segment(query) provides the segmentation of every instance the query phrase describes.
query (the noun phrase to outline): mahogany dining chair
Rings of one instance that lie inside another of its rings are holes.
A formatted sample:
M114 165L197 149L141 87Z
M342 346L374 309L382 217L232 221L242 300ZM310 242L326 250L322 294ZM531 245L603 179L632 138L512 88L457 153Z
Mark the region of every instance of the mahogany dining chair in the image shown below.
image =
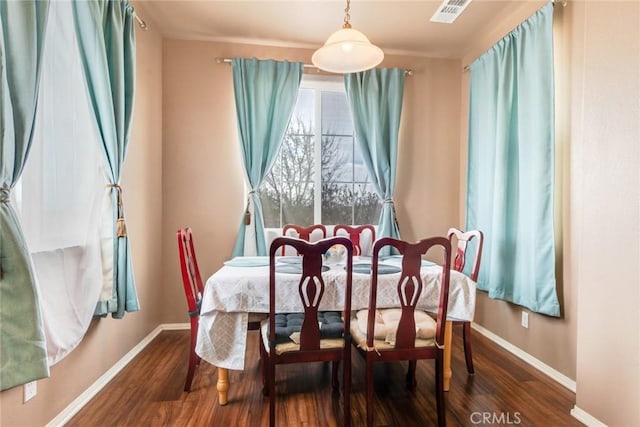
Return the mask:
M190 320L190 342L189 361L185 383L184 391L188 392L191 390L191 386L196 366L200 364L200 358L195 351L197 337L202 296L204 292L203 283L199 269L193 241L192 231L190 227L177 229L177 235L179 254L179 258L182 276L182 280L187 304L188 313ZM247 325L248 330L259 330L260 322L267 316L259 313L250 313Z
M359 226L351 226L343 224L339 224L334 227L333 232L334 236L340 236L339 232L342 231L346 232L352 242L354 246L354 256L358 256L362 255L362 249L361 244L362 236L365 231L369 231L370 235L371 248L374 243L376 238L375 229L372 225L368 224Z
M478 230L471 230L464 232L456 228L450 228L448 231L448 237L451 242L452 247L456 246L455 258L453 264L454 270L461 272L465 269L469 247L469 243L475 238L476 242L475 251L473 255L473 263L471 269L470 278L477 283L479 273L484 237L482 232ZM471 344L471 321L454 321L453 325L463 325L463 341L467 370L470 375L475 373L473 364Z
M269 412L270 426L275 426L275 375L276 365L282 364L332 361L332 387L338 390L338 372L339 362L343 363L343 425L350 426L351 346L349 332L350 322L353 254L353 246L350 240L345 237L334 237L311 243L296 238L278 237L271 244L269 254L270 258L269 271L269 314L267 319L262 322L260 351L263 382L263 393L269 396ZM325 286L322 273L326 268L323 264L323 255L332 245L343 245L346 249L346 279L343 312L323 312L318 310L325 292ZM276 297L281 279L279 275L292 273L277 272L276 254L284 246L292 246L302 257L299 273L300 277L297 293L292 293L292 297L300 298L303 313L277 313Z
M311 233L318 231L322 233L322 239L327 238L327 231L325 225L321 224L316 224L306 227L294 224L286 224L282 230L282 235L286 237L296 237L291 235L290 231L294 231L297 235L298 238L307 241L311 241ZM285 255L285 248L283 245L282 251L282 255Z
M196 366L200 364L200 358L195 351L201 302L204 291L202 279L199 270L196 258L191 228L188 227L177 230L177 235L179 254L183 285L186 298L191 331L190 342L189 361L185 383L184 391L189 392L190 390Z
M376 241L373 250L370 293L368 308L358 311L351 322L352 341L365 360L365 374L367 426L372 427L374 423L374 364L381 362L408 361L408 368L406 380L409 390L417 386L415 376L417 360L435 359L435 391L437 410L438 426L446 425L444 390L444 353L445 325L448 305L451 245L446 237L432 237L413 243L386 237ZM387 246L395 248L402 257L402 267L397 284L397 292L401 307L395 308L378 309L376 305L377 298L380 251ZM435 320L425 312L415 308L424 288L420 272L423 256L429 252L441 254L443 258L437 315Z

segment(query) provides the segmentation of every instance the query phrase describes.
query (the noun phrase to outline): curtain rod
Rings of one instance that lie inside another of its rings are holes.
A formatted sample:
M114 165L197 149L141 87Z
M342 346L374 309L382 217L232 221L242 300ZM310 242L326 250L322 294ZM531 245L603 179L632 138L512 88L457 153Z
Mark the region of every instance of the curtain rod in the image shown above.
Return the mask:
M562 7L566 7L567 5L567 0L551 0L551 3L552 1L554 7L557 5L561 5ZM464 65L463 72L465 73L470 71L470 65L466 65L465 67Z
M219 57L215 59L218 64L226 63L231 64L232 60L231 58L219 58ZM303 68L314 69L318 71L322 71L315 66L316 65L308 64L303 64ZM405 75L412 76L414 72L410 69L404 69Z

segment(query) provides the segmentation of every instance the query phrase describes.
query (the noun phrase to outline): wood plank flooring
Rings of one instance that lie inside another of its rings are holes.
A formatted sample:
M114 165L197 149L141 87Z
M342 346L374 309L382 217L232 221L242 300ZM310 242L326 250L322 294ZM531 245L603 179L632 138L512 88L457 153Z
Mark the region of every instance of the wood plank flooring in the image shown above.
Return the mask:
M204 361L196 371L191 393L182 393L188 358L189 331L164 331L92 400L67 423L67 427L112 426L219 426L248 427L268 425L268 399L262 396L257 332L249 332L246 370L230 372L231 386L228 405L219 407L216 388L217 374L215 368ZM575 402L575 394L563 387L474 331L473 340L475 376L467 376L459 327L454 328L451 390L446 394L447 426L521 425L526 426L582 426L569 413ZM279 426L342 426L341 398L333 393L330 383L330 364L316 364L278 366L276 418ZM418 387L414 393L405 390L406 363L380 365L375 369L376 426L419 427L436 425L434 386L434 366L432 361L419 361L417 375ZM367 418L364 387L364 365L359 354L353 351L353 362L351 405L353 426L363 426Z

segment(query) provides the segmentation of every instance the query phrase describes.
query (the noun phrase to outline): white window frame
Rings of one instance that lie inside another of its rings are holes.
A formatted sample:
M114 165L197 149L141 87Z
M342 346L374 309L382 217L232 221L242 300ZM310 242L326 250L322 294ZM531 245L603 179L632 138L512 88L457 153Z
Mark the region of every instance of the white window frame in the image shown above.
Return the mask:
M310 75L304 75L301 81L300 90L313 90L314 94L313 137L314 148L313 159L315 168L313 178L313 223L324 223L322 215L322 141L323 136L322 113L322 92L333 92L341 93L346 95L344 84L342 77L336 76ZM336 134L335 136L341 138L351 138L352 144L351 160L355 160L355 129L352 124L351 133L347 134ZM284 226L283 213L283 205L281 201L279 208L279 222ZM351 181L345 181L342 183L354 183L356 170L352 166L351 175ZM351 204L351 219L349 223L355 218L355 204ZM280 228L266 227L266 230L280 230ZM324 224L330 226L332 224Z
M310 76L306 78L303 76L300 87L302 89L310 89L314 90L314 122L316 126L314 130L314 163L315 167L314 174L314 223L318 224L322 224L322 137L322 92L336 92L345 93L344 83L341 77L327 76ZM352 128L351 138L355 145L355 130ZM352 207L352 218L353 216L353 205Z

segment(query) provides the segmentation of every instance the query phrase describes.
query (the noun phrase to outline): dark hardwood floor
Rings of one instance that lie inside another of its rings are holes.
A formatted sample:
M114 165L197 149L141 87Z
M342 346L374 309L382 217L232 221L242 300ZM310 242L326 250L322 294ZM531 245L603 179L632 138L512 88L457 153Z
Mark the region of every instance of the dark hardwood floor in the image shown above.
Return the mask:
M164 331L69 422L67 426L235 426L268 426L268 399L262 396L257 332L249 332L246 371L230 371L231 387L228 406L219 406L216 387L217 375L214 367L205 362L197 369L191 393L182 393L188 357L189 331ZM473 330L475 376L467 376L459 328L454 328L451 390L446 394L447 426L502 425L543 426L582 426L569 413L575 402L574 394ZM305 365L291 365L278 367L276 416L279 426L342 426L341 399L333 393L330 383L330 364L317 363ZM436 426L434 387L434 365L432 361L419 361L418 366L418 386L414 394L406 390L404 377L406 370L406 363L381 365L376 368L376 426ZM363 426L366 418L364 387L364 368L360 355L354 351L351 401L353 426Z

